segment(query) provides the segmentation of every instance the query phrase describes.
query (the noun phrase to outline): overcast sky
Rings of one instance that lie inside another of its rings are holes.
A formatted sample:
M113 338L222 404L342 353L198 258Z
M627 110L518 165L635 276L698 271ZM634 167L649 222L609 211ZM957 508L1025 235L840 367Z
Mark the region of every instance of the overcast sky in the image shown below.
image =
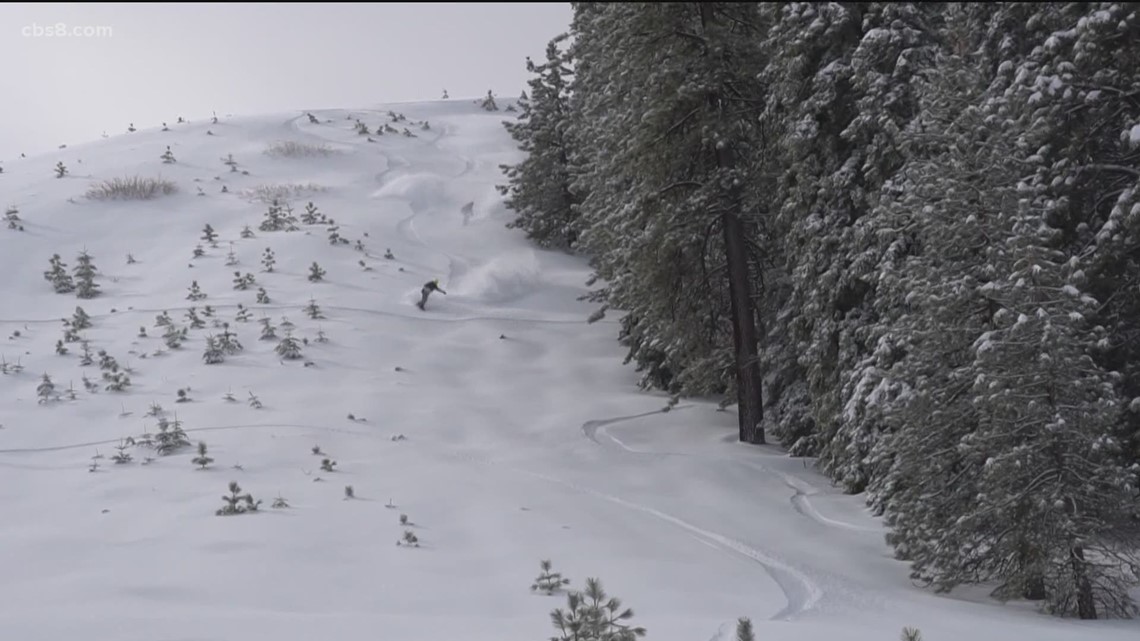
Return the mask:
M180 115L192 120L219 114L246 114L307 109L364 107L374 103L438 99L445 87L452 98L475 98L492 88L497 94L514 98L526 85L525 56L542 57L547 41L570 26L570 4L493 4L162 4L138 5L104 4L0 4L0 160L36 153L125 131L130 122L141 128L174 121ZM62 27L63 35L46 34Z

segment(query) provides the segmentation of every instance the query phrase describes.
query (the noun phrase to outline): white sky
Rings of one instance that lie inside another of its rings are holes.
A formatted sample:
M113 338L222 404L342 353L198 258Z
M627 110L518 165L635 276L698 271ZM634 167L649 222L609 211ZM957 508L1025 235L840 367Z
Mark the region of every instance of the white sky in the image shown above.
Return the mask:
M517 96L526 83L525 56L542 59L546 42L570 26L570 3L486 4L209 4L205 3L132 5L108 3L97 5L69 4L3 4L0 12L0 161L98 138L103 133L122 133L132 121L139 128L175 121L179 115L193 121L217 114L247 114L306 109L362 107L373 103L438 99L445 87L453 99L478 97L490 89L505 97ZM110 27L110 35L37 36L37 29L63 24L68 29Z

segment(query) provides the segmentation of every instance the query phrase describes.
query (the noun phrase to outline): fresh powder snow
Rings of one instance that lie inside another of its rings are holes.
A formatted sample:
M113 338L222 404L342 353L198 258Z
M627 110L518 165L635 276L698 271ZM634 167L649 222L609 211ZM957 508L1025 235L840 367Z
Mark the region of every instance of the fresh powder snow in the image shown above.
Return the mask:
M38 157L6 159L0 181L0 203L19 224L1 229L0 382L0 640L59 641L87 638L121 641L307 641L327 639L538 641L553 635L548 614L566 598L530 590L545 558L579 590L590 576L630 607L652 641L729 640L738 617L752 618L758 639L788 641L889 641L906 625L920 628L926 641L1110 641L1140 638L1133 622L1058 620L1036 613L1030 603L992 603L983 586L940 596L910 583L907 564L891 557L883 525L857 497L838 493L807 459L792 459L776 447L735 443L736 418L710 401L686 400L670 408L666 396L637 389L637 374L623 364L615 315L588 325L586 260L533 247L515 230L494 186L504 181L499 166L521 158L501 123L511 113L483 111L472 99L364 108L197 120L121 134ZM135 177L169 181L177 191L142 201L87 198L91 187ZM71 275L84 250L96 269L94 298L57 290L44 276L55 253ZM176 432L176 422L188 444L163 455L142 436ZM422 285L435 278L446 293L433 293L423 312L416 307ZM276 198L278 211L270 232L259 229ZM230 502L242 509L261 501L257 510L217 516ZM311 201L322 218L300 220ZM80 306L91 324L72 322ZM81 365L85 340L93 362Z

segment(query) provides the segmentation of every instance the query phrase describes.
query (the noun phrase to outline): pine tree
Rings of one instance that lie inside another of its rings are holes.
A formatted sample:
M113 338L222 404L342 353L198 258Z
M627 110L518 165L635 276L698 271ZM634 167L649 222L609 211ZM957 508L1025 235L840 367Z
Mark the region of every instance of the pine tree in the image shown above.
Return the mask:
M201 239L211 244L211 246L216 246L216 243L218 236L216 232L208 222L204 227Z
M256 298L256 302L259 304L270 304L270 299L266 291L263 287L259 287Z
M248 308L244 308L242 304L238 303L238 310L235 319L238 322L248 322L251 317L251 313Z
M93 263L93 259L86 251L82 251L77 258L76 266L73 271L74 273L76 292L77 297L83 299L91 299L98 295L99 286L94 281L97 270Z
M535 76L528 82L535 97L533 102L519 102L522 110L516 121L504 121L504 126L527 157L517 165L501 167L509 182L497 188L506 197L505 204L519 215L507 227L522 229L532 240L544 247L574 248L579 234L578 215L575 209L578 202L571 190L569 137L566 132L569 119L569 58L559 47L568 36L562 34L547 45L546 63L537 66L527 57L526 69Z
M484 110L491 111L498 111L499 109L494 99L493 92L489 89L486 96L482 101L480 105Z
M59 254L54 254L50 260L50 270L44 272L44 278L52 284L53 288L56 293L68 293L75 290L75 286L74 281L67 271L66 266L62 261Z
M311 298L308 305L306 305L303 309L310 319L321 319L325 318L318 305L316 304L315 299Z
M275 265L275 255L271 248L267 248L263 253L262 260L264 271L272 273Z
M570 583L570 579L562 577L561 573L552 571L552 563L549 559L540 561L541 572L531 587L532 592L540 590L545 592L549 595L559 590L564 586Z
M77 306L70 322L71 328L77 331L79 331L90 328L92 326L90 317L81 306Z
M233 281L235 290L246 290L255 285L255 277L250 273L248 273L243 276L240 272L235 271Z
M631 626L628 622L634 615L632 609L623 608L620 600L605 593L599 580L595 578L587 578L586 589L581 592L570 592L567 596L567 609L555 609L551 614L551 620L560 636L551 637L552 641L632 641L646 635L645 628Z
M201 329L205 327L205 322L199 317L196 308L192 307L187 310L187 312L185 316L191 330L192 329Z
M159 418L157 422L158 431L154 438L156 450L159 454L165 456L191 444L183 428L180 420L176 416L172 422L164 418Z
M120 442L120 444L116 446L117 453L111 457L115 464L125 464L132 461L132 456L127 450L129 446L128 442L124 440Z
M61 178L68 174L68 170L62 161L59 161L55 168L56 178Z
M191 460L193 464L199 466L199 469L206 469L210 464L214 462L214 459L208 456L206 443L204 441L200 441L197 450L197 456Z
M312 201L307 203L304 213L301 216L301 221L303 224L310 225L320 224L325 222L325 218Z
M90 349L90 343L86 340L81 341L81 348L82 350L80 360L81 366L89 366L93 364L93 356Z
M239 353L244 349L243 345L239 342L235 333L229 331L229 323L222 323L223 332L217 339L217 346L226 354L231 355Z
M314 261L310 268L310 273L307 278L311 282L321 282L327 273Z
M172 164L176 162L175 158L170 147L171 146L167 146L165 151L160 157L164 164Z
M259 226L259 230L267 232L282 231L288 227L288 223L284 211L278 201L275 198L270 204L264 215L264 219Z
M202 292L196 280L194 280L189 288L189 292L187 296L187 300L196 301L202 300L206 298L206 294Z
M278 340L275 331L275 327L271 324L271 320L267 317L264 317L259 320L262 326L261 331L260 340Z
M203 359L206 364L218 364L224 362L224 351L218 345L217 340L214 336L210 335L206 337L205 350L203 354Z
M222 498L225 503L223 507L216 511L218 516L234 515L258 511L261 501L255 501L250 493L243 494L239 484L235 481L231 481L228 486L230 492L229 496L223 495Z
M254 237L254 233L248 225L243 227L242 231L240 233L240 237L243 239L249 239Z
M55 385L48 374L44 373L42 376L41 381L37 387L37 395L39 398L39 404L45 404L54 400L58 400L58 396L55 391Z
M302 358L301 347L300 342L288 332L285 337L280 342L275 349L276 353L283 358L287 360L296 360ZM263 339L265 338L263 333Z
M164 343L168 349L179 349L187 334L186 329L180 329L173 324L170 324L166 326L163 338Z

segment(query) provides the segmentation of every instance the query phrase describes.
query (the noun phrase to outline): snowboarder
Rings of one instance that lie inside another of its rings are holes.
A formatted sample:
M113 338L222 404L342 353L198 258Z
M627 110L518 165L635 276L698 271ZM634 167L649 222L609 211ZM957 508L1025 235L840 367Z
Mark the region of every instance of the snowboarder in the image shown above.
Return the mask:
M429 296L434 291L438 291L442 294L446 295L446 292L439 287L439 279L434 279L424 285L421 291L422 296L421 300L416 304L421 310L425 310L425 306Z

